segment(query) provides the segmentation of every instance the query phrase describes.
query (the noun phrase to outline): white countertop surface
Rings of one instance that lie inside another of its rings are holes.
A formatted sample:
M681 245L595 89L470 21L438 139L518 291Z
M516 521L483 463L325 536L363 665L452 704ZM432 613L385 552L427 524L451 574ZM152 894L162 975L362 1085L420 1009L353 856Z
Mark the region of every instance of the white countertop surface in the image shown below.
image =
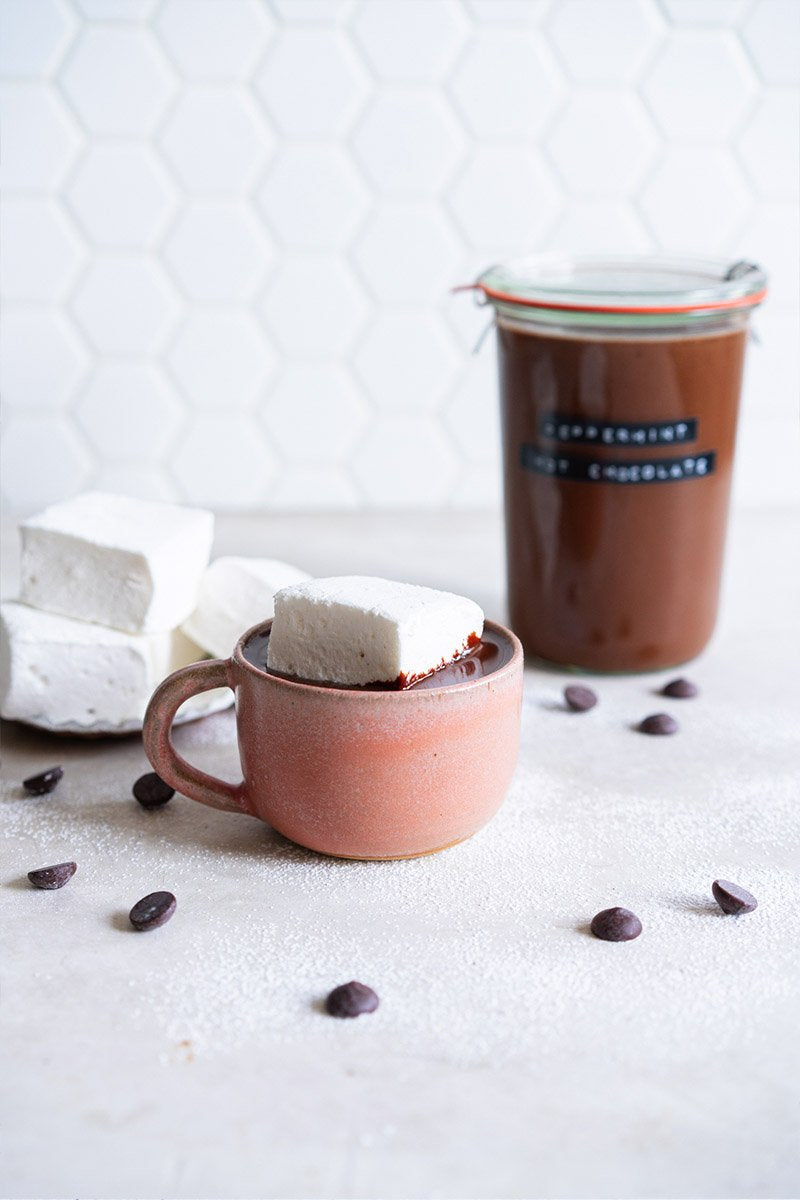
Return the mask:
M790 1197L800 1193L800 884L798 565L796 514L737 514L733 521L722 620L710 650L686 671L703 689L696 701L667 701L652 694L665 675L595 680L601 703L588 715L567 714L559 704L564 675L528 669L520 763L508 800L491 825L470 842L432 858L400 863L339 863L296 848L253 819L211 811L179 796L159 812L145 813L131 797L131 783L148 767L139 738L80 742L5 726L2 848L4 1073L0 1194L8 1197L207 1198ZM489 516L414 515L220 518L217 552L285 556L314 573L370 572L464 591L502 620L502 552L499 519ZM175 732L183 754L215 773L237 776L233 715L228 711ZM372 985L382 997L378 1013L345 1023L323 1015L318 1003L330 988L352 977ZM635 909L644 924L643 937L629 944L599 943L585 929L594 912L615 903ZM175 891L179 909L169 925L147 934L132 934L125 916L135 900L160 887ZM725 918L710 898L715 876L739 881L760 899L755 914ZM79 872L61 892L36 892L24 879L29 868L75 858ZM24 799L18 781L59 762L65 778L51 796ZM677 715L682 729L674 738L646 738L630 724L662 708Z

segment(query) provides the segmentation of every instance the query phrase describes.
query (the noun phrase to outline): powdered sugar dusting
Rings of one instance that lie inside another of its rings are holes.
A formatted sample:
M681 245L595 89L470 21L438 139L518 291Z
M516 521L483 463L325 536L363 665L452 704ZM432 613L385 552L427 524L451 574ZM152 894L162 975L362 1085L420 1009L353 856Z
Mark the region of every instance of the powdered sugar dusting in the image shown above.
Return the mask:
M77 746L64 742L65 779L54 797L5 802L6 830L25 851L20 868L74 856L97 909L112 909L111 891L133 901L153 887L169 887L178 897L178 912L159 941L129 959L135 1024L160 1027L167 1042L187 1039L206 1057L251 1047L317 1045L321 1054L345 1048L355 1036L362 1048L463 1065L554 1064L567 1053L588 1053L602 1028L608 1061L672 1063L731 1053L785 1019L797 975L795 951L800 895L791 868L800 836L787 729L721 697L672 706L683 732L667 744L637 735L630 726L653 706L654 681L605 681L597 710L580 716L562 710L559 684L543 673L529 671L523 717L523 751L513 787L499 816L473 840L440 855L395 863L337 862L295 847L254 819L220 814L178 797L162 811L146 814L130 798L130 784L144 766L139 741ZM235 777L234 718L227 712L175 733L181 750L205 769ZM380 1010L354 1024L324 1017L319 1003L331 986L358 978L380 993ZM594 911L621 902L641 917L645 931L635 944L612 946L593 939L586 930ZM724 918L711 898L710 883L717 875L737 880L757 894L761 907L747 918ZM752 753L752 728L758 728L759 759L774 764L768 787Z

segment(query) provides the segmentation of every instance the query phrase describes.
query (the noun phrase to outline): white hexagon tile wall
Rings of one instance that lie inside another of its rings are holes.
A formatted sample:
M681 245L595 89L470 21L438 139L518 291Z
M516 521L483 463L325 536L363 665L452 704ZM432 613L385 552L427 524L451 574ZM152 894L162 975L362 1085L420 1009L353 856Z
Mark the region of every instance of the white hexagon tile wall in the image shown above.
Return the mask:
M3 137L2 292L3 496L7 511L20 514L91 485L224 508L489 507L499 497L498 430L491 338L473 355L487 315L448 290L501 257L528 251L684 251L761 260L772 273L772 298L757 319L745 390L737 494L740 504L780 504L792 498L797 472L800 0L0 0Z

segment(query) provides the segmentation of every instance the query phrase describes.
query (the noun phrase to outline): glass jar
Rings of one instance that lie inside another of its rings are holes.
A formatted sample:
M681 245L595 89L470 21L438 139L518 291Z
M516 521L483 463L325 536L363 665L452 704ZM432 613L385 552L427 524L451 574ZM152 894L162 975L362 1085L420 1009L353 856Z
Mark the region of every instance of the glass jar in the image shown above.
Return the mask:
M646 259L559 259L540 257L486 271L476 285L494 308L499 349L499 377L503 433L508 590L511 623L529 653L555 664L589 671L628 672L660 669L690 660L706 646L716 620L748 317L767 292L764 272L755 265Z

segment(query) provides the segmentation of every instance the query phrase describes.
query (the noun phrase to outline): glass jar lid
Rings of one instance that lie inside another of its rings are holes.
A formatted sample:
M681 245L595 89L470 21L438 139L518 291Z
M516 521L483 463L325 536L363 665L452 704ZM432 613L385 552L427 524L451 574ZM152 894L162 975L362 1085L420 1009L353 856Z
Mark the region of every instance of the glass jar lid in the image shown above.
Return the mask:
M619 257L574 257L542 255L488 268L474 284L494 306L524 317L526 310L547 310L564 314L602 314L644 318L701 317L728 310L753 308L766 297L767 279L765 272L754 263L677 259L643 256Z

